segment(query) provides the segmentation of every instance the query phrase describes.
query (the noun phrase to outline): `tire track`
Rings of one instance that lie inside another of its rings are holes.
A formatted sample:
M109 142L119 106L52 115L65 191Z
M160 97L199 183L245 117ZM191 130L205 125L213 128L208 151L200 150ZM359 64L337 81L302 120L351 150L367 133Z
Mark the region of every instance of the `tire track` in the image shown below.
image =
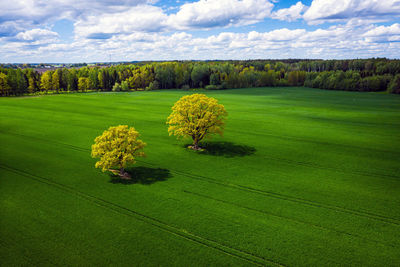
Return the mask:
M0 168L5 170L36 181L59 189L66 192L71 193L94 204L115 212L121 214L134 218L166 232L209 248L217 250L230 256L244 260L248 262L262 266L266 266L270 265L284 267L285 265L276 261L239 249L231 247L227 245L216 242L216 241L199 236L192 233L185 232L175 227L150 216L145 215L133 210L119 205L95 196L90 195L77 190L69 186L56 182L44 177L39 176L1 164L0 163Z
M259 136L266 136L283 140L289 140L299 142L304 142L314 144L324 145L331 146L335 146L347 148L351 147L352 148L363 151L369 151L373 150L379 153L388 153L393 154L397 156L399 153L395 151L386 150L377 148L368 148L357 146L350 144L343 144L335 143L320 141L304 138L299 138L294 136L282 135L278 135L269 133L261 132L254 132L253 130L252 134ZM43 110L50 113L55 111L49 108L38 108L30 106L26 106L25 108L29 108L37 110ZM104 118L104 114L93 113L88 114L94 117ZM80 114L80 113L67 110L59 110L61 113ZM112 116L107 115L107 118L112 119L116 119L120 121L127 118L123 118ZM231 132L242 134L248 134L247 132L239 131L241 130L232 129ZM93 129L83 124L72 124L79 127L88 128ZM160 113L149 111L145 112L159 115ZM326 127L308 126L311 128L328 128ZM26 119L25 117L21 116L16 116L22 119ZM396 135L382 135L385 136L393 137ZM149 123L157 123L152 121L146 121ZM6 105L9 107L15 107L10 105ZM41 120L40 121L47 122L49 121ZM361 132L364 134L366 132ZM290 125L294 125L293 123ZM393 126L392 124L389 125Z
M284 163L290 165L299 165L311 168L315 168L343 173L345 174L349 174L367 176L377 178L384 179L383 176L387 178L396 180L396 181L400 180L400 177L395 175L367 172L342 169L316 164L310 162L306 162L298 161L277 157L273 157L263 156L263 159L273 160L280 163ZM11 134L30 139L36 139L36 140L48 142L65 146L78 151L85 152L89 152L90 154L90 149L83 148L76 146L64 143L35 136L30 136L18 133L9 133ZM0 131L2 133L8 133L10 132ZM140 160L135 159L139 162Z
M379 244L386 246L391 246L389 247L397 248L397 246L377 240L366 238L360 235L350 233L332 228L322 226L322 225L311 223L306 221L300 220L286 216L279 215L274 213L263 210L253 208L242 205L237 204L227 201L219 199L198 193L193 192L186 190L181 190L185 193L194 195L203 198L209 199L218 202L233 206L252 211L260 213L279 218L282 218L292 222L298 223L313 227L327 231L333 232L345 235L352 237L358 238L362 240L371 242Z
M205 176L197 175L177 170L170 169L171 172L188 177L189 178L200 180L219 185L220 186L234 188L240 190L262 195L273 198L294 202L314 207L329 209L334 211L346 213L380 221L398 226L400 226L400 220L386 216L367 211L362 211L338 206L320 203L320 202L305 199L286 195L270 191L263 190L243 185L231 183L223 182L213 178ZM26 138L35 139L65 146L73 150L86 153L90 153L90 149L83 148L76 146L57 141L44 139L44 138L28 136L21 134L14 134ZM136 161L150 166L154 166L159 167L159 165L147 162L140 159L135 159ZM369 176L381 178L382 177L371 174ZM274 160L281 161L279 158ZM332 170L328 168L324 169ZM336 170L340 172L337 168ZM300 163L297 164L301 165Z
M353 145L349 144L344 144L328 142L321 141L308 139L306 138L301 138L293 136L285 135L278 135L270 133L260 132L256 132L252 131L252 135L255 135L263 137L270 137L283 140L289 140L298 142L302 142L321 145L346 148L346 149L350 148L363 151L367 151L367 152L372 150L383 154L390 154L399 155L400 153L396 151L392 151L383 149L373 148L367 148ZM243 135L249 134L246 132L238 130L234 130L232 131ZM390 136L393 137L395 136Z
M240 190L262 195L273 198L294 202L314 207L323 208L333 210L339 212L346 213L380 221L398 226L400 226L400 220L382 215L377 214L366 211L362 211L331 205L309 200L277 193L259 189L254 188L247 186L231 183L222 182L217 180L213 178L197 175L196 175L174 170L170 171L190 178L200 180L219 185L224 187L228 187ZM142 161L136 160L140 162L147 164L151 166L159 166Z

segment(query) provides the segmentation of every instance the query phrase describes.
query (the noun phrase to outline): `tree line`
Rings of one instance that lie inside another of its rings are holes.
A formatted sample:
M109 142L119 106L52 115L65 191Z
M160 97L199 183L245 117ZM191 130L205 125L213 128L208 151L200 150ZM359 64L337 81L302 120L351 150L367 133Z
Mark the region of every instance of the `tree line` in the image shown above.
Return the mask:
M372 59L336 60L258 60L236 61L185 61L163 62L144 62L133 64L122 64L110 66L86 66L79 68L60 68L46 71L42 73L30 68L23 69L19 68L0 67L0 96L12 96L28 94L41 94L67 92L111 91L150 90L176 88L180 89L201 88L218 90L219 89L276 86L303 86L315 88L356 91L387 91L391 93L400 93L400 60L391 60L383 58Z

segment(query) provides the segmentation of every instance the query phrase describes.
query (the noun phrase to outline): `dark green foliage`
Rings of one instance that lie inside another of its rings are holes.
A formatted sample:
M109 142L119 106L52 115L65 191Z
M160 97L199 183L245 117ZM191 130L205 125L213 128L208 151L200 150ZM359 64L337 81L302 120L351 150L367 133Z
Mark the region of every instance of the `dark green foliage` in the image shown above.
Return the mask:
M192 87L196 88L199 87L203 87L209 84L210 72L208 65L204 64L195 64L193 68L191 73Z
M304 85L308 87L335 90L360 91L386 91L389 83L393 78L390 74L369 76L361 78L360 73L356 71L349 71L345 72L341 71L326 71L319 73L307 73Z
M210 76L210 85L214 85L216 86L221 84L220 77L219 73L212 73Z
M260 72L260 74L258 82L258 86L264 87L267 86L276 86L277 82L277 77L279 77L279 73L278 73L273 70L268 70L264 72Z
M216 90L220 89L220 86L216 85L214 85L210 84L210 85L205 86L205 89L210 90Z
M289 72L288 77L288 84L292 86L303 86L306 78L306 72L304 71L291 71L293 72Z
M41 74L32 69L21 69L0 68L0 73L4 73L7 77L7 83L9 87L0 88L0 95L10 95L33 94L42 92L61 91L78 91L78 84L79 78L88 79L86 90L94 90L111 91L115 83L125 84L123 91L131 89L140 90L170 89L175 88L181 89L200 88L217 89L271 86L301 86L333 90L360 91L382 91L395 92L399 91L388 87L395 88L396 82L392 82L395 75L400 74L400 60L378 59L334 60L300 60L292 59L279 61L275 60L264 60L201 62L146 62L135 64L123 64L106 67L93 66L89 67L85 65L78 69L58 69L46 71L51 77L50 86L41 86Z
M174 86L175 78L175 74L174 67L172 64L168 63L158 65L155 69L155 78L158 82L160 86L160 89L164 89L173 88Z
M23 94L27 92L28 86L28 82L25 75L23 73L21 69L8 69L6 70L8 85L9 85L11 89L9 94L14 95L19 95Z
M156 90L160 89L160 88L159 84L157 80L156 80L152 82L151 81L148 87L146 87L146 90Z
M391 81L388 87L388 91L389 93L393 93L400 94L400 74L397 74Z
M358 87L360 91L385 91L387 90L387 86L391 80L391 76L389 75L376 75L374 76L366 77L361 80L360 83L359 87Z

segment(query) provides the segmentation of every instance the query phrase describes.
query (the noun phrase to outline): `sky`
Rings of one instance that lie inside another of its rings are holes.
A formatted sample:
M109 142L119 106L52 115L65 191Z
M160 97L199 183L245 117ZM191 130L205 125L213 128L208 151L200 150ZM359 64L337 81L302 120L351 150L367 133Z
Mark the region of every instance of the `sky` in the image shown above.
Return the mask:
M68 63L122 61L167 60L281 59L290 58L337 59L383 57L400 59L400 0L201 0L69 0L0 0L0 63Z

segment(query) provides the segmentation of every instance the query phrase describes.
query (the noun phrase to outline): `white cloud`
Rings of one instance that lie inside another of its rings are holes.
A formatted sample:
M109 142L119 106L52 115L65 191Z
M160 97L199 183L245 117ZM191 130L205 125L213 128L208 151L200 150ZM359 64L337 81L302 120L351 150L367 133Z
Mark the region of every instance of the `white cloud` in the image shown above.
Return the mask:
M0 19L4 21L9 19L16 20L25 19L43 22L53 18L57 19L67 17L72 19L87 13L91 14L100 12L103 13L106 9L108 13L115 12L119 12L128 7L136 6L136 5L155 2L154 1L142 0L117 0L113 1L109 0L99 0L95 1L85 0L54 0L50 1L44 0L13 0L12 3L5 0L1 0Z
M267 0L200 0L196 2L181 5L178 12L168 16L163 9L152 5L157 0L102 0L98 1L80 0L56 0L52 1L40 0L15 0L11 5L4 0L0 0L0 36L16 34L21 31L47 26L52 22L62 19L69 19L75 22L77 37L87 36L93 38L110 38L112 34L131 33L135 31L158 31L164 29L176 30L189 29L199 29L230 26L235 25L246 25L258 22L269 16L274 5ZM12 21L16 25L9 25Z
M301 3L303 2L298 2L295 4L288 8L278 10L272 13L271 18L281 20L290 21L288 22L293 21L302 18L303 13L309 8Z
M365 36L373 36L392 35L400 35L400 24L398 23L396 23L389 26L379 26L375 28L370 30L363 35Z
M235 25L244 25L253 24L261 21L269 15L274 5L267 0L202 0L192 3L188 3L181 6L179 11L175 14L171 15L168 22L171 27L178 29L209 28L230 26Z
M40 40L45 40L46 42L53 41L59 37L58 33L45 29L34 29L23 32L21 32L17 34L15 39L22 41L29 42L34 42Z
M277 42L288 41L296 39L306 34L306 30L302 29L288 30L290 29L284 28L282 29L274 30L266 33L250 32L248 35L248 39L251 40L261 40L273 42Z
M161 8L150 5L139 5L123 11L115 13L105 13L100 16L94 15L77 20L74 26L77 37L82 37L92 39L109 39L116 35L127 35L138 32L172 31L186 29L206 29L211 28L244 25L255 23L261 21L270 14L273 5L267 0L199 0L201 1L182 5L176 14L167 15Z
M13 0L12 2L5 0L0 0L0 37L5 35L4 32L4 28L8 30L8 35L15 35L17 32L34 28L46 26L51 22L65 18L73 20L80 18L81 19L87 16L100 15L106 11L108 14L111 13L121 12L127 8L141 4L155 2L148 0L117 0L113 1L109 0L92 1L88 0L54 0L50 1L44 0ZM14 25L10 26L10 22L14 22Z
M364 34L362 35L366 37L365 39L370 42L399 42L400 40L400 24L396 23L395 24L388 26L379 26L368 31Z
M156 6L140 5L118 13L112 13L104 14L101 16L89 16L84 19L78 20L74 25L77 37L85 37L91 39L110 39L113 35L124 34L130 35L129 34L140 31L145 32L150 32L159 31L166 27L167 15L163 13L162 9Z
M311 23L321 23L327 21L333 21L348 20L353 18L382 19L384 17L387 19L392 19L400 16L400 0L313 0L313 1L310 7L305 13L303 17L305 20Z
M375 3L376 10L372 13L354 11L371 9L371 1L367 0L355 7L351 5L355 1L347 0L349 10L343 12L341 7L334 9L330 0L324 1L328 9L318 8L322 13L315 15L319 0L313 0L314 11L305 11L306 7L300 2L288 8L275 11L271 15L272 3L266 0L201 0L197 2L183 4L177 13L169 15L162 8L147 4L145 0L129 1L94 1L92 10L87 1L69 0L55 0L60 6L48 9L49 2L34 0L27 1L27 8L32 8L32 16L26 21L21 14L28 12L19 10L22 0L18 0L13 9L8 7L9 13L0 10L0 21L4 21L1 16L8 16L9 20L0 24L0 62L14 61L33 62L51 61L56 62L108 61L110 53L113 60L164 60L187 59L238 59L261 58L311 58L400 57L400 23L384 26L374 25L380 14L387 14L387 6L392 6L392 12L397 12L393 2ZM297 19L305 13L309 22L321 22L342 14L341 24L315 30L282 28L264 32L260 30L242 33L230 32L229 28L222 33L201 37L183 31L244 25L258 22L270 17L289 21ZM50 30L49 23L34 23L51 11L53 18L74 17L76 38L70 43L61 43L58 34ZM76 4L74 8L58 11L63 5ZM358 15L354 18L350 18L353 13ZM338 4L345 0L337 0Z
M31 57L45 54L60 59L64 53L68 53L70 61L108 61L108 54L112 55L113 60L159 60L194 59L238 59L261 58L327 58L381 57L400 58L400 42L381 42L382 38L394 38L399 36L399 24L394 24L390 26L361 25L354 28L352 23L333 26L327 29L320 29L309 31L302 29L282 29L265 32L254 31L246 33L223 32L219 34L200 38L184 32L178 32L170 34L164 33L154 33L138 32L127 35L116 35L109 39L100 41L87 39L82 42L78 41L69 45L53 44L31 51Z

